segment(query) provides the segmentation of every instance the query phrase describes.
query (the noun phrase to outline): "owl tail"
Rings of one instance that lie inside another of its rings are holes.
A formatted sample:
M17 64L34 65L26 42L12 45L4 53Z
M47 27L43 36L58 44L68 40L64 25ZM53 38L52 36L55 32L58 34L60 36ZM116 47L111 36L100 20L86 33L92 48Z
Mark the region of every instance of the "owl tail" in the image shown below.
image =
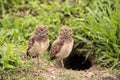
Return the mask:
M30 55L30 52L29 54L28 49L26 53L27 57L30 57L35 58L39 55L34 56Z
M30 57L30 56L29 52L28 52L30 48L28 48L26 54L26 55Z
M55 55L50 56L50 59L48 60L53 60L57 58Z
M30 55L28 51L29 50L27 50L25 58L30 59Z
M29 52L27 50L26 55L29 56L30 56Z

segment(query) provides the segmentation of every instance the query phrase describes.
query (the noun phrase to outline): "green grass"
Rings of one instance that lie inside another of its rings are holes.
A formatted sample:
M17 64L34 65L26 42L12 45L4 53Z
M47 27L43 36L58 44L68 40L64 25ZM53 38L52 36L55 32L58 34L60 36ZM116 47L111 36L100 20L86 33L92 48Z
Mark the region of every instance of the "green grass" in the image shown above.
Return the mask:
M120 13L120 5L119 7L120 1L118 0L75 0L71 1L67 0L66 1L58 0L59 1L53 0L54 1L50 0L49 1L45 0L15 0L0 0L0 68L3 69L7 69L5 68L12 69L17 68L22 60L19 55L19 51L26 52L27 45L27 41L29 37L33 32L36 25L40 24L47 25L49 29L49 34L50 42L52 43L55 38L57 37L57 33L60 27L60 26L65 25L71 26L73 30L73 35L75 42L74 48L82 53L82 51L86 51L88 57L89 54L93 54L96 56L96 60L97 64L102 65L100 66L108 67L112 69L120 69Z

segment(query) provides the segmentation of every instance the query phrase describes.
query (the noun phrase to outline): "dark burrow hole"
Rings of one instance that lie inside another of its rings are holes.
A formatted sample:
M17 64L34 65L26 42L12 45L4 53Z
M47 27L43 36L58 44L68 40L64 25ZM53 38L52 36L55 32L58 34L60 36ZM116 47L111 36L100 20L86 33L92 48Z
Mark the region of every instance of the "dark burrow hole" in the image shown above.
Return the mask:
M81 70L85 70L88 69L93 66L93 63L91 58L90 60L91 56L90 55L88 59L84 59L86 58L82 55L74 54L76 55L71 55L65 59L64 60L64 66L66 69L79 70L77 71Z

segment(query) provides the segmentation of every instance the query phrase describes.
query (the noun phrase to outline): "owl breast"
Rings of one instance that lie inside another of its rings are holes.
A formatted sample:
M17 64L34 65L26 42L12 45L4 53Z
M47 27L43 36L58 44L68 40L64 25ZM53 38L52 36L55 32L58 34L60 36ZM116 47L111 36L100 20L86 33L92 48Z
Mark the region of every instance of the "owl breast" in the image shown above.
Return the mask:
M32 56L36 56L36 55L44 53L47 49L49 45L49 40L42 42L35 41L33 47L28 51L30 52Z
M46 53L44 52L48 49L49 45L49 40L45 41L41 43L40 44L40 49L41 47L40 54L42 53Z
M59 53L56 54L56 56L58 59L59 60L63 59L67 57L68 57L72 50L73 46L73 41L69 43L67 43L65 42L61 49Z

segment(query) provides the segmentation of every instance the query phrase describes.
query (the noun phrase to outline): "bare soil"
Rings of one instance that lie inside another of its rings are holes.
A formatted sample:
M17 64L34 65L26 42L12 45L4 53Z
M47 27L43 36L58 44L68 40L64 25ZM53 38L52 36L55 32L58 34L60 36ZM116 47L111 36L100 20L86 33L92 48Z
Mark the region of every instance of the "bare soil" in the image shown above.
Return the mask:
M54 64L54 62L49 61L45 59L40 59L40 65L38 66L35 58L33 61L35 63L32 63L33 65L29 70L22 73L21 75L25 77L31 77L35 78L38 77L42 77L46 79L39 79L42 80L120 80L120 79L115 76L115 73L114 73L108 69L103 68L105 69L95 66L91 67L90 69L77 71L77 70L66 69L59 67ZM24 68L25 65L26 66L28 60L22 63Z

